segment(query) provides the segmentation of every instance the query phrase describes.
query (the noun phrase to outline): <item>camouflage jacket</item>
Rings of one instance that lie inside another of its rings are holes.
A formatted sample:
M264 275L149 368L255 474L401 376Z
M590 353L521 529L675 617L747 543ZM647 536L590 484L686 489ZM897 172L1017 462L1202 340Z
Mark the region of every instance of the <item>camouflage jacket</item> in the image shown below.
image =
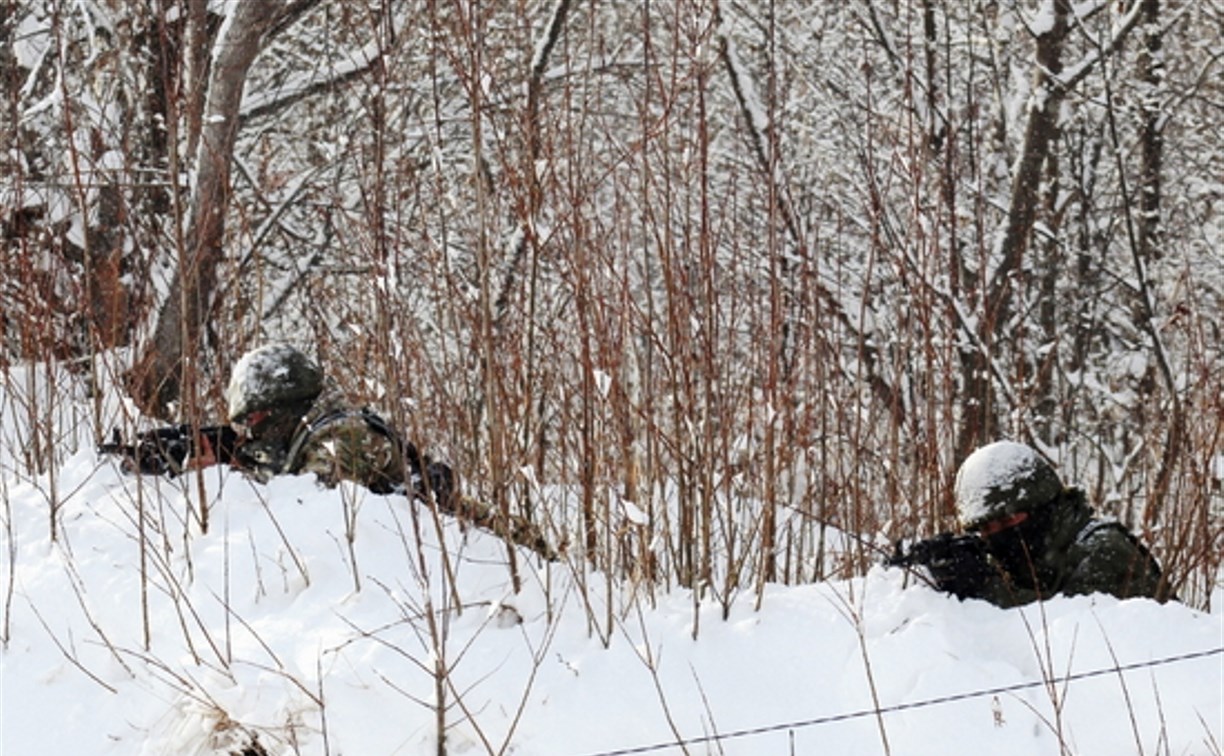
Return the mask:
M257 459L253 472L263 479L279 473L299 474L312 472L322 484L331 487L345 480L357 483L379 494L401 493L436 506L439 511L492 532L509 541L525 546L550 559L557 557L536 524L524 518L461 495L450 467L421 454L413 444L404 440L377 415L369 410L351 408L336 391L326 391L314 403L285 444L257 444L256 448L247 450L247 456Z
M355 482L377 493L408 493L422 500L449 498L449 485L439 479L433 487L424 468L432 463L422 457L413 445L403 440L377 414L365 409L356 409L346 405L338 395L326 391L302 419L289 441L282 471L292 474L314 473L321 484L332 487L345 480Z
M974 596L1004 607L1021 605L1057 594L1080 595L1099 592L1111 594L1120 598L1147 597L1163 600L1169 597L1158 564L1147 549L1120 522L1094 518L1082 491L1073 488L1066 490L1054 505L1054 514L1043 548L1033 556L1032 568L1026 576L991 569Z

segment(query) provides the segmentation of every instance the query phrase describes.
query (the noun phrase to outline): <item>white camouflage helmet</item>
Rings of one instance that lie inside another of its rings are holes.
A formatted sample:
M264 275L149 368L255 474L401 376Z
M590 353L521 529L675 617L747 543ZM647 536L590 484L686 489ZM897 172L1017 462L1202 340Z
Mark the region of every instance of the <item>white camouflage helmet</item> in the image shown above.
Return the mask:
M307 356L293 346L278 343L264 346L247 352L234 367L226 394L230 422L241 422L250 412L278 408L314 400L322 392L324 379L322 370Z
M1064 487L1050 464L1032 448L1024 444L1011 441L999 441L980 448L965 459L958 472L955 483L955 495L958 518L962 527L969 531L976 530L987 522L1018 513L1031 511L1057 497Z

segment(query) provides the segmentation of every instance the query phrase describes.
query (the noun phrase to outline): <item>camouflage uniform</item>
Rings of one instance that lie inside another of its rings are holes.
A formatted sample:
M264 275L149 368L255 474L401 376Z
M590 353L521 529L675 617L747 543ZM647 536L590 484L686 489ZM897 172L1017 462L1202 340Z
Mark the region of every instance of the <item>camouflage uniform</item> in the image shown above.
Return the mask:
M444 467L437 463L424 462L413 445L402 441L374 414L346 406L340 393L333 390L324 393L301 419L288 444L283 471L291 474L314 473L320 482L331 487L343 480L353 481L377 493L405 492L412 490L419 498L426 499L434 490L426 491L427 483L420 474L424 463L433 466L441 477ZM439 489L445 484L439 476L437 482ZM437 492L449 496L450 490L446 490Z
M1017 606L1057 594L1080 595L1101 592L1124 598L1135 597L1168 598L1159 567L1147 549L1122 525L1116 521L1094 518L1081 489L1071 488L1062 492L1055 500L1044 505L1044 511L1034 512L1035 525L1043 531L1026 550L1030 558L1014 559L994 553L1006 554L1011 550L992 542L997 536L987 537L987 548L994 570L988 571L975 596L1004 607Z
M321 372L297 350L283 345L272 345L248 354L237 364L228 394L231 422L245 433L233 461L263 481L282 473L313 473L322 484L331 487L347 479L380 494L403 493L511 541L529 547L549 559L556 556L536 524L459 494L451 468L422 455L411 443L405 441L380 418L368 410L352 408L335 387L325 386Z
M1123 598L1144 596L1166 601L1171 595L1152 554L1119 522L1094 518L1081 489L1065 487L1051 466L1034 450L1022 444L1004 441L985 446L968 457L958 472L955 489L958 518L967 535L942 534L913 545L908 553L893 557L891 565L924 565L935 587L963 598L981 598L1003 607L1017 606L1057 594L1077 595L1101 592Z
M411 493L418 500L436 502L439 510L515 543L525 546L550 559L557 557L537 525L519 516L503 512L482 502L458 494L451 468L421 455L412 445L399 439L377 416L367 411L347 408L339 395L327 392L303 418L289 445L284 471L292 474L313 472L321 483L332 487L342 480L354 481L377 493Z

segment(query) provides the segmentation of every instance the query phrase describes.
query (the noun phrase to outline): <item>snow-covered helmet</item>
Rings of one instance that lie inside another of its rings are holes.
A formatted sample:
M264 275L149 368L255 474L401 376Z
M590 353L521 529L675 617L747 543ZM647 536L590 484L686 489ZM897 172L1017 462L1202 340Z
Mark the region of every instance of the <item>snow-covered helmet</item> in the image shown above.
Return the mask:
M961 526L967 530L976 530L986 523L1023 512L1030 512L1058 496L1064 487L1057 474L1048 462L1032 448L1024 444L1010 441L999 441L980 448L962 462L955 481L955 496L958 516Z
M263 410L273 411L285 408L296 408L311 402L323 391L324 373L314 362L299 350L287 344L270 344L247 352L234 367L226 394L230 423L243 423L251 413Z

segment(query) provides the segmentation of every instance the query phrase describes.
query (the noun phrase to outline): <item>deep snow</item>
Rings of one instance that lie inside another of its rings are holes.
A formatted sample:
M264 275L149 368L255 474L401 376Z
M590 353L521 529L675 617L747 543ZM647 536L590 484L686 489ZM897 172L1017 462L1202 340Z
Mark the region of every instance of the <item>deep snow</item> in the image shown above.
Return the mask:
M222 467L174 480L127 476L86 447L48 476L29 478L8 456L24 436L8 404L0 407L1 595L6 646L0 655L0 754L226 754L255 732L270 754L437 754L436 669L445 667L447 753L585 754L1060 754L1060 741L1074 754L1220 754L1224 738L1224 591L1216 588L1210 611L1102 596L1063 598L1011 611L949 598L879 567L853 580L767 588L759 611L750 590L737 597L726 620L719 603L679 588L659 592L625 579L609 583L577 562L546 563L520 552L521 590L515 593L502 542L443 518L440 533L429 514L403 496L377 496L353 485L321 490L310 477L281 477L264 485ZM201 486L210 509L210 532L183 531ZM49 540L51 500L59 501L59 539Z

